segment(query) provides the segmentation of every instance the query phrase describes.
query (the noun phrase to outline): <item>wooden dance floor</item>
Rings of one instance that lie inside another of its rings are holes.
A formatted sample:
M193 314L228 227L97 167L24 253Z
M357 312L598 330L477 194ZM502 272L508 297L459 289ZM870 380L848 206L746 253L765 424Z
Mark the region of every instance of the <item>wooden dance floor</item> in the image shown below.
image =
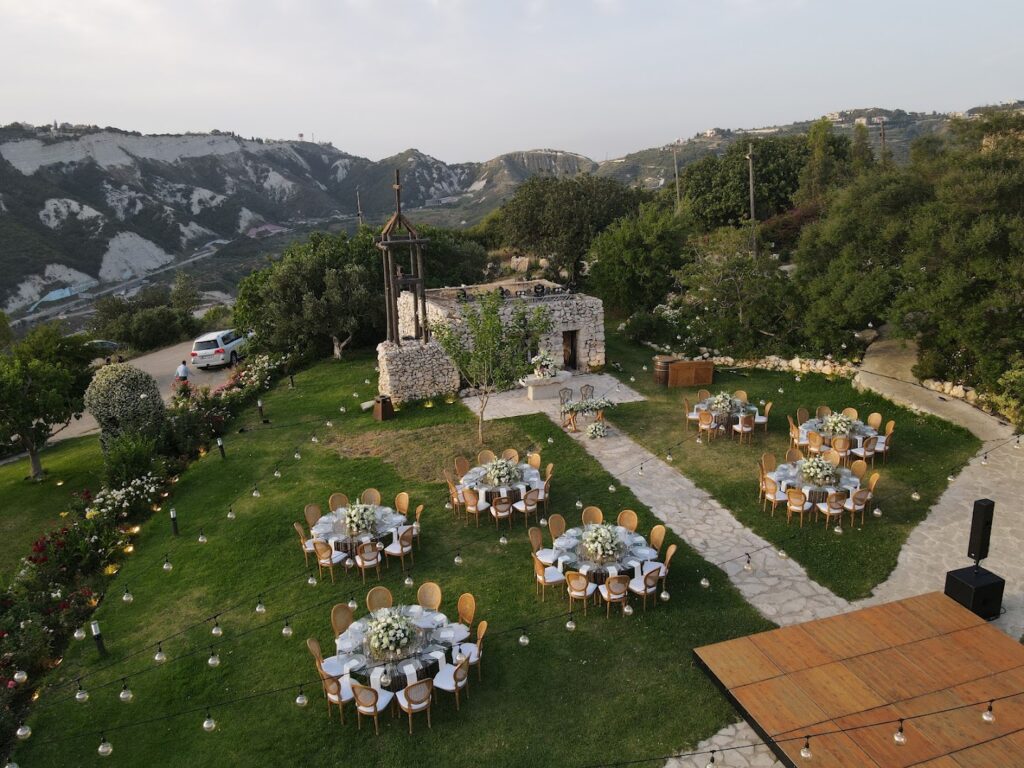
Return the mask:
M825 619L774 630L695 649L694 655L785 765L812 768L1005 768L1024 766L1024 647L941 593L932 593ZM894 742L898 718L904 718L905 745ZM811 759L800 757L805 735L810 735ZM982 716L992 698L994 722L986 722ZM729 766L728 754L722 754L718 761Z

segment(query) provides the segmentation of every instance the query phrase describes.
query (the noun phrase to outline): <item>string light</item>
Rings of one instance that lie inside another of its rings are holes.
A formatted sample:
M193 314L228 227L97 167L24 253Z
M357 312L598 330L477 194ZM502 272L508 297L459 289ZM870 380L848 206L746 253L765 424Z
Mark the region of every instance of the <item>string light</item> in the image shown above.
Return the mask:
M410 588L414 586L414 579L409 574L404 580L404 585L409 588Z
M464 561L459 551L455 556L453 561L456 566L462 566Z
M777 550L777 556L781 559L786 560L784 559L788 559L789 555L788 554L785 550L781 548Z
M314 587L317 585L317 580L310 569L309 575L307 579L307 584Z
M165 572L170 572L173 568L173 564L169 560L169 556L165 553L165 559L162 567Z
M297 697L296 695L295 703L299 708L304 708L308 705L309 701L308 697L304 693L303 688L300 684L299 689Z
M498 541L501 546L507 546L508 542L508 540L507 536L503 535L501 536L500 536Z
M354 611L357 609L358 605L354 598L350 596L350 599L347 604L350 610Z
M986 452L981 459L981 463L984 467L988 465L988 455Z
M920 501L921 497L920 493L916 491L915 491L911 493L911 499L915 501Z
M670 594L667 590L663 590L660 594L660 600L667 603L670 599Z
M572 613L570 611L569 617L565 625L566 629L571 632L575 631L577 628L576 622L574 621Z
M27 673L23 670L17 670L13 676L14 681L19 684L23 684L27 681L28 677Z
M255 613L262 615L266 613L266 608L262 600L262 595L259 595L257 603L255 607Z
M75 701L79 703L86 703L89 698L89 694L82 686L81 680L78 678L78 685L77 690L74 696Z
M154 661L159 664L163 664L167 661L167 657L165 653L162 649L162 644L158 643L158 648L154 656Z
M283 627L281 633L284 638L291 638L293 635L293 630L288 620L286 619Z
M632 606L627 602L623 603L622 611L624 616L631 616L634 614L634 610Z
M666 462L671 463L675 460L671 451L668 451L666 455Z
M807 736L805 736L804 744L800 751L800 756L805 759L812 759L812 754L810 746L810 738Z
M702 577L699 582L701 587L706 589L710 588L711 584L707 577Z
M208 542L208 538L204 533L201 527L197 540L199 544L205 544Z
M541 517L539 521L540 526L543 528L548 526L548 521L546 517Z
M294 459L297 460L301 460L301 454L300 452L297 448L293 455Z
M236 517L236 515L233 509L233 508L234 507L229 505L229 509L227 513L227 518L230 520L234 520Z
M84 640L86 636L86 630L82 627L77 627L73 634L74 639L79 641Z
M220 659L219 655L216 651L212 645L210 648L210 655L207 661L209 667L214 668L218 667L220 664Z
M608 490L611 494L612 493L616 492L616 485L612 484L608 486Z
M555 442L553 437L549 436L546 441L550 444L554 444L554 442Z
M643 477L644 475L644 466L645 465L641 464L638 471L638 476Z
M705 768L714 768L716 760L715 755L717 750L712 749L710 753L710 758Z
M347 411L346 407L343 404L341 407L340 405L339 411L343 414L345 414Z
M333 428L334 425L332 420L327 420L325 426L329 428Z
M578 498L575 503L575 507L578 509L582 509L583 508L583 504L581 500L581 499Z
M875 507L872 512L872 515L877 518L878 518L882 517L883 513L881 508L879 507Z
M903 726L904 720L900 717L898 728L893 737L894 742L898 745L906 745L906 737Z
M320 442L317 436L318 435L313 434L311 437L311 442L315 444Z
M743 567L744 571L749 572L753 571L753 567L751 557L749 553L745 553L745 561Z
M219 621L215 618L215 623L211 630L211 634L215 637L221 637L223 634L223 628L219 625Z
M18 739L24 741L31 737L32 731L31 727L26 724L22 723L15 732Z
M134 694L128 686L126 678L122 678L122 689L119 694L119 700L124 703L129 703L134 699Z
M834 526L833 531L836 535L842 535L844 531L841 524L836 524L838 525Z
M528 646L530 642L530 638L526 633L525 628L524 628L518 640L519 644L524 647Z
M208 708L206 717L202 724L203 730L209 733L215 730L217 725L210 712Z
M105 735L101 735L101 741L97 750L98 754L102 757L109 757L113 751L113 747L110 742L106 739Z
M281 478L282 474L279 468L280 467L276 467L273 474L275 478Z
M987 706L987 709L983 712L982 717L983 721L990 723L995 722L995 717L993 707L994 702L990 701Z
M253 498L259 498L261 497L261 493L257 485L254 484L251 496L252 495Z

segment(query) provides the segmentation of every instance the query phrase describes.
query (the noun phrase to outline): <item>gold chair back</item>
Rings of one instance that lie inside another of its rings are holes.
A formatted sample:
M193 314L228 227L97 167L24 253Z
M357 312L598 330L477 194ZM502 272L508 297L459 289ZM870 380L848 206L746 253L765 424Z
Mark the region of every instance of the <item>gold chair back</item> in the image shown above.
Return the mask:
M494 452L488 449L484 449L479 452L477 458L477 465L483 465L492 462L497 458Z
M541 454L538 452L533 452L528 455L527 459L527 463L533 468L539 470L541 466Z
M528 536L531 546L532 551L535 553L543 547L543 541L541 529L532 525L528 530Z
M346 494L339 492L335 492L330 495L328 502L328 507L329 511L333 512L339 509L346 508L349 506L349 500Z
M706 389L699 389L696 396L698 401L703 401L708 400L711 396L710 392Z
M584 525L589 524L599 524L603 522L603 512L599 507L593 506L587 506L582 513L582 522Z
M335 637L339 636L351 625L353 618L353 613L350 607L345 603L338 603L332 608L331 615L331 621L332 627Z
M507 460L512 461L517 464L520 463L520 458L519 454L517 450L513 448L507 448L502 451L501 457Z
M650 546L660 555L661 550L667 530L665 525L661 524L656 524L651 530L649 538Z
M566 529L566 523L565 519L561 514L555 513L548 518L548 528L553 540L562 536Z
M799 427L809 420L809 413L807 409L803 407L799 407L797 411L796 423Z
M304 506L304 517L308 527L311 528L317 523L322 516L322 511L320 505L311 503Z
M764 472L769 472L774 471L777 467L777 462L774 453L770 452L766 452L762 454L761 461L761 467Z
M638 517L636 511L629 509L624 509L619 514L617 518L617 524L625 528L631 532L635 532L638 524Z
M882 415L878 412L872 412L867 418L865 423L870 427L876 430L880 430L882 423Z
M733 394L734 398L744 403L748 403L748 396L746 390L736 390Z
M376 586L367 591L366 602L367 610L372 613L383 608L389 608L393 606L393 598L392 594L388 588L383 586Z
M417 603L421 606L433 610L438 610L441 604L442 594L440 586L433 582L426 582L419 587L417 594Z
M408 515L409 505L409 494L406 492L401 492L395 496L395 510L403 515Z
M471 468L468 460L462 456L457 456L454 461L455 471L456 475L460 480Z
M830 407L826 405L820 405L816 410L816 419L822 419L832 414L832 411Z
M802 460L805 458L803 452L796 448L791 448L787 450L786 457L786 463L794 463Z
M863 478L867 471L868 467L867 462L862 459L853 461L850 467L851 472L858 480Z
M476 603L474 594L467 592L460 595L457 605L457 610L460 622L471 629L473 622L476 610Z
M846 416L854 420L859 419L859 413L857 409L853 407L847 407L842 410L842 415Z

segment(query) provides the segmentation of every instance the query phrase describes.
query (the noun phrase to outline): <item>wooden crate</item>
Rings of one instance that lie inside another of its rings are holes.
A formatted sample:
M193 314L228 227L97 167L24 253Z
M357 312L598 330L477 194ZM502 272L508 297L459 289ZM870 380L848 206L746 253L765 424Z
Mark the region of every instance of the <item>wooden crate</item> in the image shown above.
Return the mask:
M670 364L668 372L668 387L688 387L712 384L714 369L714 364L709 361L680 361Z

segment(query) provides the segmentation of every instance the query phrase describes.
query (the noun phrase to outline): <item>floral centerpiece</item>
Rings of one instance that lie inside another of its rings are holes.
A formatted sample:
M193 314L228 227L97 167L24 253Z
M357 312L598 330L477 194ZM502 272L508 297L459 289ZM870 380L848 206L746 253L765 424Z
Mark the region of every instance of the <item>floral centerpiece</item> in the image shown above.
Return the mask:
M348 533L352 535L362 532L371 530L376 522L376 510L374 506L360 503L356 503L351 505L346 509L342 511L342 520Z
M606 524L595 524L585 530L581 538L581 548L585 557L596 562L601 563L616 559L622 551L623 545L616 532L614 526Z
M365 638L370 654L378 659L392 658L401 654L405 648L412 643L416 635L415 627L410 619L394 608L383 608L373 613L367 622Z
M532 363L536 377L541 378L548 378L555 377L559 371L559 367L553 358L546 351L542 351L530 359Z
M814 457L805 461L801 468L801 474L806 481L817 487L822 487L836 484L839 480L838 469L829 461L820 457Z
M484 477L488 485L497 486L506 486L518 482L522 479L522 471L518 464L510 460L502 458L498 458L484 465Z
M821 428L823 432L830 434L848 434L853 426L853 419L841 413L834 413L825 417L822 421Z
M599 438L605 438L608 434L608 429L604 421L596 421L587 426L586 432L587 436L592 439Z
M733 397L730 393L724 392L720 392L713 397L710 402L709 409L714 412L721 413L731 412L733 408Z

